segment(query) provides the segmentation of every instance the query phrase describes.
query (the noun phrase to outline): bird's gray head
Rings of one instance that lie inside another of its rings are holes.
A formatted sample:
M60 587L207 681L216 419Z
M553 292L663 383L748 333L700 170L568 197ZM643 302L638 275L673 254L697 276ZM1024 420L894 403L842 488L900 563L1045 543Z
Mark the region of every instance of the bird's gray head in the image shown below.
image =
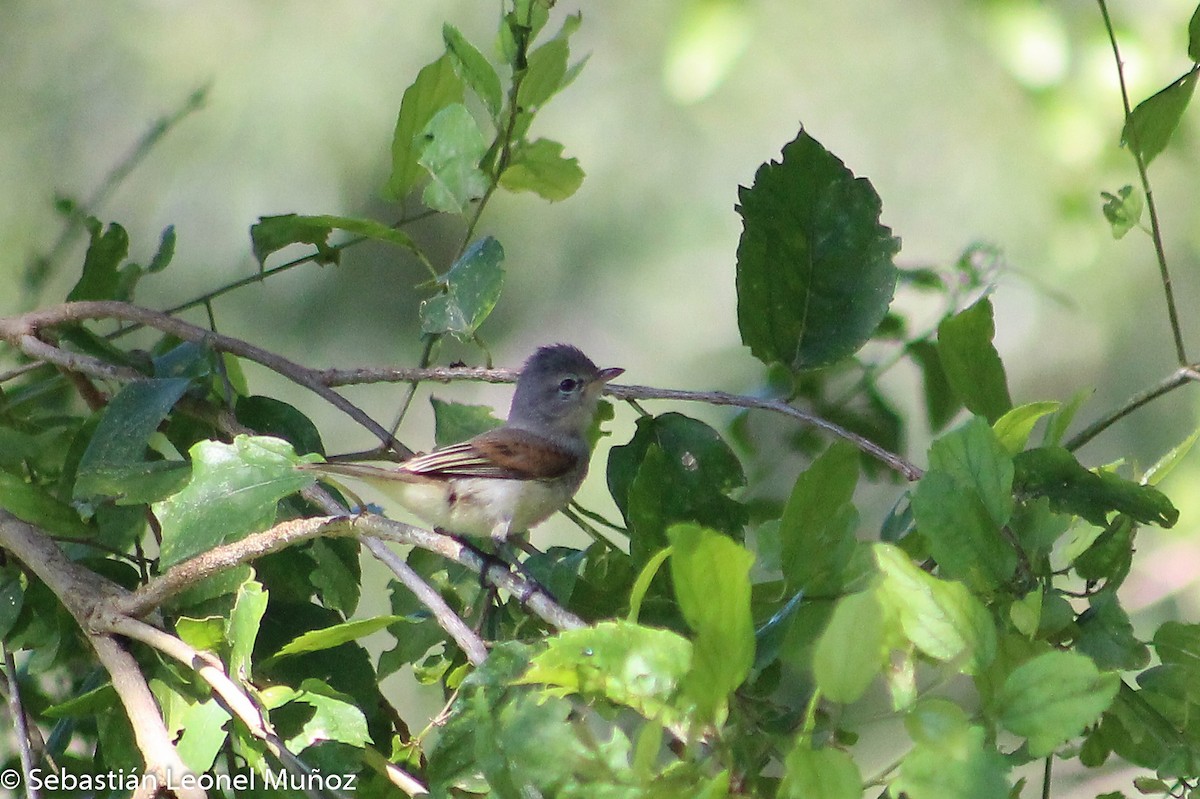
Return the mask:
M509 423L535 431L573 437L581 436L591 424L596 411L598 400L604 384L621 374L625 370L618 368L598 369L593 362L576 347L563 344L541 347L526 361L520 373L509 414Z

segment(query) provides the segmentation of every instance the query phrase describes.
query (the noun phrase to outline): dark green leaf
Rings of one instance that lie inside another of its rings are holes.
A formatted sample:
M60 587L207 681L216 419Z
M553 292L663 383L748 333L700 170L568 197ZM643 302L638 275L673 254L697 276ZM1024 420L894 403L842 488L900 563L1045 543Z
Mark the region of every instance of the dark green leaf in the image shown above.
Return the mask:
M30 483L6 471L0 470L0 507L19 519L57 534L73 536L89 535L89 528L81 520L79 514L74 508L58 499L41 486Z
M844 597L838 601L828 625L817 642L813 660L813 676L824 697L832 702L851 703L859 699L884 666L887 648L884 639L883 611L873 591L865 591Z
M582 183L584 176L576 158L562 158L563 145L546 139L539 139L530 143L521 143L514 150L508 165L501 174L499 180L500 185L512 192L530 191L551 202L567 199L575 193Z
M169 265L174 255L176 244L176 235L174 225L168 225L161 234L159 245L150 263L146 268L147 273L156 273L161 271Z
M862 777L855 761L848 753L837 749L829 748L814 750L805 742L797 745L788 755L785 762L785 773L776 796L780 799L859 799L863 792Z
M181 489L190 477L189 465L182 461L147 461L138 463L98 467L88 473L86 485L89 496L100 496L113 498L116 504L121 506L147 504L161 500Z
M899 250L899 242L879 220L881 201L868 180L854 177L844 164L804 132L783 148L782 160L760 166L752 188L739 188L739 211L744 223L737 255L738 320L743 343L764 363L781 362L796 371L830 364L857 351L870 337L884 317L893 296L897 273L892 259Z
M1101 528L1108 524L1108 515L1115 511L1128 515L1137 522L1150 523L1169 528L1177 521L1179 513L1165 495L1153 488L1129 481L1109 472L1095 473L1083 467L1070 452L1060 447L1044 447L1019 453L1014 459L1015 473L1013 490L1027 495L1048 497L1054 510L1078 515Z
M1013 507L1012 488L1014 469L1010 456L991 428L983 419L975 417L956 430L943 436L932 444L929 454L930 471L942 472L961 488L969 490L982 502L994 525L1001 526L1009 522Z
M859 451L847 443L837 442L821 455L797 480L780 520L781 564L789 592L803 591L809 596L834 594L842 588L846 571L856 547L855 530L859 517L852 503L853 493L858 480Z
M1197 6L1190 19L1188 29L1188 56L1195 62L1200 62L1200 6Z
M1154 635L1153 642L1156 652L1163 663L1181 666L1187 669L1195 675L1194 679L1200 680L1200 624L1187 624L1171 621L1161 625Z
M994 423L1012 407L1003 365L992 342L994 334L993 311L990 300L985 297L956 315L943 320L938 328L938 352L948 380L955 393L968 409Z
M1166 146L1175 130L1193 94L1199 72L1194 68L1173 83L1137 105L1128 118L1122 131L1121 141L1141 156L1145 164L1149 165Z
M337 263L340 252L327 242L332 230L339 229L351 234L394 244L414 252L418 251L417 245L406 233L374 220L343 217L329 215L303 216L295 214L260 217L258 222L250 227L253 251L260 265L264 265L269 255L290 245L302 243L315 245L318 252L318 261Z
M299 454L315 453L324 455L325 451L318 430L311 420L295 407L272 397L255 395L238 397L235 412L238 421L261 435L277 437L289 441Z
M487 60L461 33L458 29L448 23L443 25L443 38L448 52L453 58L459 74L484 103L494 120L499 117L502 101L501 83L494 68Z
M740 461L715 430L699 421L675 412L638 419L636 432L630 443L610 449L607 474L610 491L631 530L631 553L635 567L639 568L660 549L667 545L666 528L676 521L693 521L739 537L746 520L745 507L728 497L728 493L746 484Z
M1078 617L1079 634L1076 640L1077 649L1092 659L1099 668L1107 670L1131 670L1144 668L1149 662L1149 649L1133 635L1133 628L1128 616L1118 602L1114 590L1106 590L1090 599L1090 607Z
M548 648L534 658L528 670L516 681L521 684L541 684L559 687L565 693L602 696L613 702L631 707L647 718L664 720L678 718L674 703L678 690L692 665L692 644L676 633L645 627L622 621L605 621L589 627L565 631L547 640Z
M929 471L921 480L912 499L912 505L917 526L928 542L930 552L938 563L941 576L961 580L977 592L988 594L995 592L1011 578L1017 561L1013 548L1002 538L1000 529L989 517L988 512L973 489L961 485L942 471Z
M1137 226L1140 221L1144 205L1142 195L1129 184L1120 189L1117 195L1107 192L1101 192L1101 196L1105 200L1102 210L1106 219L1110 224L1114 239L1121 239L1132 229Z
M119 266L128 253L129 239L125 230L118 223L110 223L104 231L100 222L90 216L86 223L90 237L90 243L86 254L80 279L67 295L67 301L129 299L120 292L121 284Z
M452 333L463 338L470 338L491 312L499 298L505 277L503 265L504 250L497 240L491 237L484 237L471 245L440 280L441 292L420 304L421 332L428 334Z
M1029 750L1032 757L1044 757L1097 720L1102 712L1109 707L1116 695L1120 681L1115 673L1101 673L1088 657L1073 652L1051 651L1039 655L1015 668L1007 677L996 699L996 706L1000 721L1009 731L1028 739Z
M238 435L232 445L211 441L200 441L190 451L193 467L192 479L182 491L152 507L162 526L162 566L172 565L224 542L241 538L250 533L265 529L275 521L278 500L314 482L311 474L296 471L295 464L316 460L314 456L297 457L289 444L279 439Z
M944 427L963 405L955 394L943 369L937 347L930 341L922 340L909 344L909 351L921 370L926 410L931 430L936 432Z
M89 499L97 494L96 477L103 481L103 473L108 469L126 467L143 463L149 439L188 388L190 381L182 377L158 380L140 380L126 384L101 412L97 426L79 464L77 480L73 492L74 499Z
M359 602L362 579L358 544L356 540L348 537L335 538L318 538L311 542L310 551L317 565L310 574L309 579L324 606L338 611L348 617L353 615Z
M695 700L700 718L724 720L726 699L747 677L754 659L755 639L750 610L750 569L754 562L754 555L725 535L694 524L677 524L667 530L672 549L670 569L676 597L685 620L695 633L692 667L684 683L685 691Z
M1071 562L1075 570L1083 579L1091 581L1107 580L1107 587L1115 589L1122 583L1129 572L1132 562L1135 526L1128 517L1119 517L1107 526L1085 550L1074 558Z
M22 573L13 563L0 566L0 640L7 639L9 633L16 622L23 604L24 594L24 587L22 583Z
M445 54L421 70L416 79L404 93L391 145L392 171L384 190L385 197L394 201L402 201L424 173L417 161L426 144L420 136L436 113L449 105L462 102L464 94L463 82L454 69L454 61L450 54Z
M464 441L476 435L501 425L503 421L495 417L491 407L480 405L468 405L460 403L444 401L432 396L430 402L433 408L435 423L435 446L440 447Z
M487 176L479 168L480 161L487 149L487 145L477 124L465 106L457 102L439 110L422 131L417 140L423 143L417 162L428 171L432 179L423 192L423 201L429 208L443 212L461 214L470 202L481 197L487 192L489 184Z

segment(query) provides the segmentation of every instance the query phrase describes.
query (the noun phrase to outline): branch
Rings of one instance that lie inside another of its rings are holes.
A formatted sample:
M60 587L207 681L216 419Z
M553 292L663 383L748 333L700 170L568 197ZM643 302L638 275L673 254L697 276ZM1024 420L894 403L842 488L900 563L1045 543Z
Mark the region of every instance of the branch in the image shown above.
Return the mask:
M1064 447L1071 451L1079 449L1099 434L1121 419L1154 400L1190 382L1200 382L1200 363L1178 369L1155 385L1136 394L1115 410L1094 422L1065 443Z
M196 342L258 363L312 391L345 413L386 444L409 456L413 454L363 411L320 381L316 372L247 342L194 325L162 313L118 301L88 301L67 303L0 320L0 337L32 357L43 359L49 352L44 344L36 353L25 350L40 328L49 327L91 319L108 318L140 323L185 340ZM64 352L62 356L78 359L77 363L96 369L112 369L111 365L85 355ZM118 375L106 374L102 376L130 379L145 377L141 374L124 372Z
M40 792L33 787L30 778L33 768L33 756L28 719L22 704L15 660L7 647L0 644L2 652L8 688L8 702L10 715L13 721L19 749L19 759L26 789L27 799L40 799Z

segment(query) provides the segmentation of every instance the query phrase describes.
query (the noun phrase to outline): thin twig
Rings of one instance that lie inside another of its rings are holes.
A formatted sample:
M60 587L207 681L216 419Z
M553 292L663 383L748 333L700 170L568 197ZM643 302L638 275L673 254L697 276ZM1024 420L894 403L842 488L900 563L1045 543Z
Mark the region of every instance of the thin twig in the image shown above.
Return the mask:
M1143 157L1136 129L1130 122L1133 113L1125 80L1124 67L1106 0L1097 0L1114 56L1124 113L1124 130L1128 137L1129 148L1134 158L1146 200L1146 206L1150 217L1152 237L1164 292L1178 363L1182 367L1189 363L1186 353L1164 247L1163 238L1145 161Z
M8 688L8 703L10 715L14 724L14 732L17 737L19 756L26 792L27 799L39 799L40 793L31 779L33 768L33 757L28 720L22 703L15 659L7 647L0 643L0 652L2 650Z
M1191 382L1200 382L1200 363L1178 369L1155 385L1136 394L1116 409L1091 424L1066 442L1063 447L1071 451L1077 450L1113 424L1145 405L1177 388Z

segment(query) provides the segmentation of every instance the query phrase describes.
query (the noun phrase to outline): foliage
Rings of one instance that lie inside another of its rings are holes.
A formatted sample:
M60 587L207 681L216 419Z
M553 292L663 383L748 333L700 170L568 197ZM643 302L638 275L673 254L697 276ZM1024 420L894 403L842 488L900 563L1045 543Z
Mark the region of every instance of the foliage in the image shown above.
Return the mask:
M323 516L310 474L298 468L326 453L319 431L289 398L253 394L243 364L256 360L312 390L331 391L313 373L241 342L118 307L171 262L175 231L167 228L148 267L128 262L129 238L121 224L87 220L90 243L69 300L102 303L65 308L60 318L0 320L0 334L28 366L4 374L0 399L0 528L11 551L0 570L0 636L8 659L9 693L35 724L31 757L79 777L141 772L152 756L132 745L127 681L144 683L183 765L210 780L309 774L358 778L357 796L426 788L436 796L855 797L882 789L917 799L1015 796L1023 764L1058 757L1095 768L1113 755L1147 772L1137 789L1180 796L1200 785L1200 734L1194 687L1200 679L1200 624L1168 620L1141 641L1119 599L1142 525L1173 526L1180 513L1156 485L1188 451L1193 435L1146 473L1081 463L1066 436L1079 402L1046 399L1015 405L998 349L987 275L974 248L944 270L898 268L900 241L883 222L880 195L804 129L738 193L743 232L736 262L739 331L762 372L763 394L817 412L838 441L799 436L787 443L812 458L780 502L749 503L746 466L762 444L676 412L640 415L633 438L610 449L606 482L623 520L583 550L557 546L522 563L551 593L560 616L534 611L528 596L484 591L475 561L412 548L391 586L391 613L359 618L361 541ZM263 215L251 229L249 247L262 269L279 252L302 246L302 261L337 264L341 250L367 239L393 246L430 272L417 313L431 363L445 335L476 343L505 286L501 237L475 234L481 212L500 190L565 201L585 177L562 143L529 136L538 113L584 66L570 57L578 14L551 26L550 2L512 0L499 20L495 63L451 24L443 28L444 52L417 73L398 111L384 196L461 219L463 243L441 268L398 223L338 216ZM1104 214L1118 238L1138 226L1151 197L1144 167L1165 149L1193 94L1197 66L1128 112L1123 134L1144 184L1105 194ZM877 378L902 359L922 375L925 419L936 433L919 480L898 487L860 442L900 451L905 425ZM874 732L844 706L882 706L907 732L890 767L870 776L855 742ZM388 704L379 681L403 669L443 691L447 710L434 722ZM496 424L488 410L435 400L438 444L450 443ZM932 293L945 303L937 323L922 333L891 303L896 292ZM853 498L867 479L896 492L896 509L886 520L862 520ZM13 544L18 519L57 539L63 556L40 561ZM480 620L493 644L485 661L462 647L446 616ZM118 640L136 662L136 677L96 658L97 640ZM205 577L130 606L199 562ZM108 317L150 326L154 336L138 345ZM87 573L82 604L54 575ZM1200 8L1189 25L1189 55L1200 54ZM280 542L226 563L237 544ZM386 634L391 648L375 657L361 641ZM404 573L425 581L432 596L414 594ZM142 615L164 629L157 635L128 621ZM205 656L180 658L168 639ZM315 518L311 536L284 538ZM853 373L853 395L833 399ZM231 683L212 682L213 662Z

